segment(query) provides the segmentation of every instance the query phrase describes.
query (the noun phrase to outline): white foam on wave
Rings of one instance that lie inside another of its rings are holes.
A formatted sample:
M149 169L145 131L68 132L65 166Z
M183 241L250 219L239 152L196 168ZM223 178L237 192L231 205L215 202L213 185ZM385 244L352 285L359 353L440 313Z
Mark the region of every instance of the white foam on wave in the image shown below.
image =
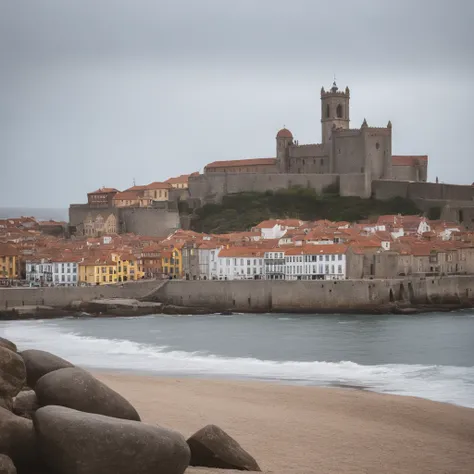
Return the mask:
M27 322L3 325L5 336L15 341L20 349L35 348L50 351L69 360L75 364L90 368L124 370L159 374L213 376L221 376L281 381L289 383L360 386L379 392L415 396L472 407L474 408L474 367L396 364L376 365L363 365L348 361L333 362L317 361L284 361L264 360L246 357L225 357L201 352L191 352L172 350L167 345L155 345L138 343L127 339L112 339L89 337L63 330L51 323Z

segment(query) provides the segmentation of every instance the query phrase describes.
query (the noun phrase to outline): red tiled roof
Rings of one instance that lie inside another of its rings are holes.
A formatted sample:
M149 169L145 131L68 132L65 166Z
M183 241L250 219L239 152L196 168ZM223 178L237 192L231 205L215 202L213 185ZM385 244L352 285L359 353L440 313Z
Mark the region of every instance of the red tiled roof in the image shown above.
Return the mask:
M99 189L87 194L101 194L116 193L120 191L115 188L107 188L103 187L105 188L99 188Z
M193 175L195 175L195 173L191 174L189 174L181 175L177 177L173 177L169 178L164 182L166 183L172 184L183 183L188 183L188 178Z
M120 192L115 195L113 199L114 201L121 200L136 200L140 198L140 196L139 192L135 191L123 191L125 192Z
M145 190L166 189L170 189L171 187L172 186L168 183L164 182L153 182L145 186Z
M419 162L423 163L427 163L428 159L428 155L393 155L392 158L392 165L397 166L413 166Z
M292 132L285 128L282 129L278 131L276 138L293 138Z
M212 168L235 167L252 166L274 166L276 163L276 158L256 158L252 159L235 160L221 161L216 161L206 165L205 169Z
M297 246L286 250L286 255L308 255L331 254L345 254L347 250L347 246L340 244L334 244L314 245L308 244L310 245Z
M8 244L4 244L0 243L0 256L14 256L18 255L18 252L16 248L12 245Z

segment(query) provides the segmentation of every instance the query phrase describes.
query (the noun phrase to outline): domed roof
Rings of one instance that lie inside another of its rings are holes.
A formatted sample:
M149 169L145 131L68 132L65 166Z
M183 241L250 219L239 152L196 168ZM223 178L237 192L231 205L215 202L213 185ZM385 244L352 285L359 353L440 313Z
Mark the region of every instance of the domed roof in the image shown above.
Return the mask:
M292 132L285 128L282 128L277 134L276 138L290 138L292 139L293 137Z

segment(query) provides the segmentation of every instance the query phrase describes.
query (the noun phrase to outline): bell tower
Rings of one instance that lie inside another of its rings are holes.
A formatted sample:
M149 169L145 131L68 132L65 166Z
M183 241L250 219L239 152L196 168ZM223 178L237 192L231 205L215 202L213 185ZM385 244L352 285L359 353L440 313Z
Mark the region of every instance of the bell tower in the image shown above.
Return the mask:
M348 129L350 120L349 115L350 92L347 86L344 92L339 90L334 80L331 90L325 91L324 87L321 88L321 114L322 136L322 143L326 144L330 143L333 128L337 128Z

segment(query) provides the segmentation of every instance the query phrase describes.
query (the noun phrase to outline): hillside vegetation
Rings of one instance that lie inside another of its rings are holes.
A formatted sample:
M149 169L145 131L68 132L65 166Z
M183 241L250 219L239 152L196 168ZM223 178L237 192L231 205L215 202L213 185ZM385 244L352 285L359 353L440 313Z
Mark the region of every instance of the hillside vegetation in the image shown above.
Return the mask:
M421 212L411 200L403 198L395 198L385 201L352 197L342 197L333 194L319 195L314 190L303 188L293 188L274 192L254 193L242 193L225 196L221 204L208 204L195 211L191 224L192 229L199 232L212 233L219 233L248 230L265 219L278 218L298 218L302 220L309 220L328 219L334 221L356 221L375 217L386 214L399 214L406 215L421 214Z

